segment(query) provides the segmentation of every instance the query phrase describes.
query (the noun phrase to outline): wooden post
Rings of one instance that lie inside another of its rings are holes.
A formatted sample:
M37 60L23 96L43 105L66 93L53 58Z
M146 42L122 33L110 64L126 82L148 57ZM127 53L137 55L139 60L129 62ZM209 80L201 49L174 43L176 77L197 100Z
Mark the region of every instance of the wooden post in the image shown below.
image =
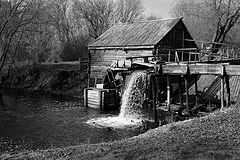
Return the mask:
M185 87L186 95L186 99L185 106L186 104L186 109L189 113L190 110L189 101L189 94L188 81L186 76L184 76Z
M221 110L223 110L224 106L224 76L221 76Z
M199 57L199 60L197 61L201 62L201 58L203 57L204 43L202 41L201 46Z
M189 51L188 55L189 53L189 62L191 62L191 53Z
M100 112L104 111L104 97L103 93L105 93L103 91L99 91L99 104Z
M225 70L225 66L222 66L221 80L221 110L223 110L224 106L224 76Z
M155 123L157 124L158 122L157 112L156 105L156 96L155 81L155 75L152 75L151 78L152 92L153 107L153 118Z
M198 82L198 77L196 74L194 78L195 82L195 105L197 108L198 104L198 87L197 80Z
M146 75L145 82L144 95L144 99L145 101L148 97L148 93L147 95L148 89L148 75Z
M208 61L211 61L211 52L209 50L208 55Z
M182 79L180 75L179 77L179 98L180 108L183 108L183 102L182 93L183 95L182 86Z
M96 89L97 85L97 78L95 78L94 81L94 86Z
M171 112L171 105L170 107L171 103L171 89L169 76L167 76L167 107L169 112Z
M229 77L227 74L225 77L226 87L227 91L227 95L226 102L228 108L230 104L230 88L229 81Z
M182 36L182 48L185 48L185 31L183 29ZM184 59L184 51L182 51L182 63Z
M156 87L156 102L158 102L159 96L158 97L159 93L159 87L160 89L159 85L160 87L159 83L158 78L159 77L155 76L155 80L156 84L155 89Z
M183 60L181 60L183 63L184 59L184 52L182 50L182 55L181 59Z
M180 61L179 58L178 53L179 52L175 51L175 62L179 62Z
M88 107L88 88L85 88L84 91L84 107Z
M91 51L89 48L88 53L88 89L90 86L91 72L91 55L90 51Z
M227 55L228 60L230 58L229 49L229 48L226 49Z
M172 61L171 60L171 51L169 50L168 58L168 62Z

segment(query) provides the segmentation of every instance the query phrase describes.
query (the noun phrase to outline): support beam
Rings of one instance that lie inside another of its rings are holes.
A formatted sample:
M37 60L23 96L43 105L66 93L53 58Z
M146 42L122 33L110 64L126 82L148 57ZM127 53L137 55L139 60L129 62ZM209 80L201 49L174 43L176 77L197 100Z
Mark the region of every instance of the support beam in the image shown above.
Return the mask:
M157 124L158 122L157 112L156 105L156 94L155 79L155 75L152 75L151 78L152 94L153 106L153 118L155 123Z
M190 110L189 101L189 94L188 81L186 76L184 76L185 87L186 97L186 102L185 103L187 112L191 111Z
M88 53L88 89L90 87L91 73L91 51L89 48Z
M221 76L221 110L223 110L224 106L224 76Z
M86 88L84 90L84 107L86 107L87 109L88 105L88 90L90 89Z
M171 123L173 120L173 115L171 109L171 91L170 78L171 77L167 76L167 105L169 116L169 121L167 122Z
M104 97L103 96L104 92L100 91L99 92L99 102L100 112L103 112L105 110L104 107Z
M197 80L198 82L198 77L196 74L194 78L195 84L195 105L197 108L198 104L198 85Z
M170 101L171 96L171 92L170 79L168 75L167 77L167 106L169 113L171 110L171 106L170 108L171 99Z
M221 110L223 110L224 106L224 86L225 72L225 66L223 65L221 69Z
M182 83L182 79L180 75L178 79L180 80L178 80L179 84L179 98L180 108L183 108L183 100L182 93L183 95Z
M230 89L229 80L229 76L226 75L225 78L226 87L227 91L226 104L228 108L230 105Z

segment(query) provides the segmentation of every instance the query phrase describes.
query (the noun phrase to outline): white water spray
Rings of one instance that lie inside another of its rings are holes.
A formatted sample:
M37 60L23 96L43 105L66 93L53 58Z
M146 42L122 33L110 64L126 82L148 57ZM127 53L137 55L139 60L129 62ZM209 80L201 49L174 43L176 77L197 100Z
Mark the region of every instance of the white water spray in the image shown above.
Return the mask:
M120 112L119 117L134 118L139 118L140 115L141 117L141 112L140 110L142 107L143 102L144 98L144 93L146 82L145 84L146 77L146 73L141 71L135 71L137 72L133 72L128 83L127 82L126 88L122 97L122 103Z
M92 119L86 122L88 124L100 127L124 128L129 127L138 126L142 124L142 115L141 110L144 99L144 92L146 83L145 82L147 74L145 72L141 71L135 71L137 72L133 72L129 78L129 80L126 85L126 87L124 93L122 97L122 103L119 116L115 117L108 117Z

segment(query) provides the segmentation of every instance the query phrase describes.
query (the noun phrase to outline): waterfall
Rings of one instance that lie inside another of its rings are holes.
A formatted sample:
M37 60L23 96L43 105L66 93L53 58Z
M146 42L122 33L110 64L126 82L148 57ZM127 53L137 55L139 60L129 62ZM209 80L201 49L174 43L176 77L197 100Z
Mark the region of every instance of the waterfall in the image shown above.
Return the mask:
M146 76L147 76L146 72L142 71L134 71L129 78L128 82L126 84L124 92L122 98L122 102L120 112L118 116L112 117L103 117L91 119L86 122L88 124L98 127L105 127L120 128L124 128L142 125L143 114L142 113L142 106L144 99L144 93L146 85Z
M134 118L136 118L141 115L141 110L144 98L144 93L146 85L146 78L147 74L145 72L141 71L136 71L131 74L130 79L126 85L126 87L124 93L122 97L122 103L120 111L119 117Z

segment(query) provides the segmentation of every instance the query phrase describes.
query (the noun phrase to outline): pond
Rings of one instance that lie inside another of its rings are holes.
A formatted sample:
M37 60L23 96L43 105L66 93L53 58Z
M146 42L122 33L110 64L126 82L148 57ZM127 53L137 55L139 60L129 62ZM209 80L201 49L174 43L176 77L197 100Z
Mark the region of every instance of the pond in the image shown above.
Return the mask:
M108 128L98 128L87 124L86 121L94 118L110 116L100 114L98 110L83 107L79 100L62 96L58 96L49 94L37 93L29 93L12 89L2 89L0 91L2 95L0 99L0 154L8 152L15 152L27 150L32 150L56 148L89 143L97 143L118 140L134 136L139 134L140 130L130 130L122 129L112 130Z

